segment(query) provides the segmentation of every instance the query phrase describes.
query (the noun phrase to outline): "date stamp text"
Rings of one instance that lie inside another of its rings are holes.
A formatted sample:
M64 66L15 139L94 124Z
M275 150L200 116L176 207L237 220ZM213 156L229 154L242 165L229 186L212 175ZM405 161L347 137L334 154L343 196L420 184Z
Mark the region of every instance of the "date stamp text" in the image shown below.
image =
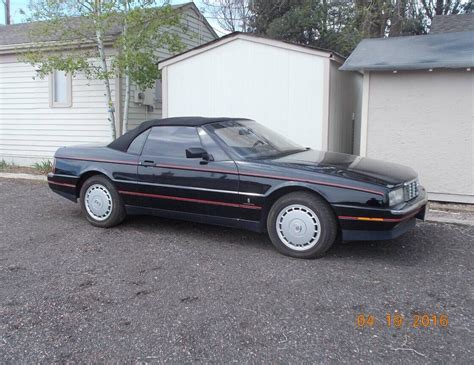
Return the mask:
M384 318L378 318L372 314L358 314L356 318L356 326L359 328L372 328L376 326L376 324L380 324L385 327L390 328L401 328L405 326L409 326L413 328L427 328L440 327L444 328L449 326L449 320L447 314L436 314L432 313L428 314L414 314L410 316L405 316L399 313L387 313Z

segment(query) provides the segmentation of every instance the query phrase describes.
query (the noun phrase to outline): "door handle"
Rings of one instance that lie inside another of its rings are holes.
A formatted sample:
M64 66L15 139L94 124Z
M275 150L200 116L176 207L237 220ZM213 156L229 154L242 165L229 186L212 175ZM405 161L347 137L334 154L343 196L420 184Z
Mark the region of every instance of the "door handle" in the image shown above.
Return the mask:
M151 160L144 160L141 164L141 165L146 166L154 166L155 164L155 162Z

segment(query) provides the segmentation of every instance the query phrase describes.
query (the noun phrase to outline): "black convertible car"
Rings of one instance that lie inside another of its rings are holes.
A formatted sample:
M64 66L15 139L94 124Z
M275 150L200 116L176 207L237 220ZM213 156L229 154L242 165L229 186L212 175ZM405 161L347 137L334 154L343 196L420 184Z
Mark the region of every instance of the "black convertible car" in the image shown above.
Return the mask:
M259 232L268 232L272 242L280 252L294 257L311 258L323 255L339 237L343 240L378 240L395 238L415 226L416 217L423 220L427 201L425 191L419 184L416 173L407 167L352 155L318 151L301 147L252 120L225 118L182 117L147 121L106 146L63 147L57 150L55 157L54 171L48 175L49 186L55 192L75 202L79 199L83 213L91 224L101 227L109 227L119 224L127 214L148 214L247 229Z

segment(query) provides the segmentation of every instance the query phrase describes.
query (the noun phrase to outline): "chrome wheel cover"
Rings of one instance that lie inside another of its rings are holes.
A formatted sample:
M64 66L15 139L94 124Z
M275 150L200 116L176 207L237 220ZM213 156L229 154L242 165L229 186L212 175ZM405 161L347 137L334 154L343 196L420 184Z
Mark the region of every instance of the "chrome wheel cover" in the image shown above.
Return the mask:
M110 193L106 187L100 184L95 184L90 186L87 190L85 194L85 206L88 214L95 220L99 221L103 221L107 219L112 213L113 203L112 198Z
M279 212L276 221L276 230L279 237L283 244L289 248L296 251L305 251L310 249L318 243L321 233L321 225L319 219L313 210L303 205L295 204L286 207Z

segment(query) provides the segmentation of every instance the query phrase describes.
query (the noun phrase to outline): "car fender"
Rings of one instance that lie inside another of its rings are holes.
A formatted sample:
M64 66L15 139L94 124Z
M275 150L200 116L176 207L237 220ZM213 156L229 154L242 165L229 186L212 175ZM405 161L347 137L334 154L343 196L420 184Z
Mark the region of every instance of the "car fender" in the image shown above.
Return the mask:
M329 202L329 197L326 190L321 187L314 184L302 182L288 181L282 181L281 183L273 186L265 193L266 197L269 197L276 193L283 190L288 191L295 191L300 189L303 190L308 190L316 193Z
M83 183L90 177L94 175L103 175L105 176L113 182L114 180L111 173L105 169L101 167L95 166L94 167L88 166L90 167L85 167L80 171L77 184L76 187L76 193L79 198L80 191Z

